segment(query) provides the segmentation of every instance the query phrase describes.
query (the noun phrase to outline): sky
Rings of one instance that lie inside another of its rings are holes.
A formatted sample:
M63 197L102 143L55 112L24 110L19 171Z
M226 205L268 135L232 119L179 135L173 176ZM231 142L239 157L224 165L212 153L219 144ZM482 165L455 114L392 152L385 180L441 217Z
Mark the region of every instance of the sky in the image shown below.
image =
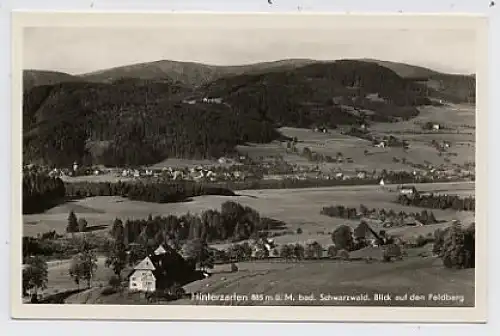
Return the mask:
M430 68L442 72L471 74L476 72L475 60L476 38L474 30L456 29L421 29L393 29L387 30L367 29L349 30L293 29L217 28L206 29L192 28L167 28L154 29L150 28L72 27L24 27L23 50L23 69L31 69L60 71L72 74L81 74L130 64L162 60L187 61L218 65L237 65L293 58L305 58L321 60L335 60L345 58L372 58L381 60L401 62Z

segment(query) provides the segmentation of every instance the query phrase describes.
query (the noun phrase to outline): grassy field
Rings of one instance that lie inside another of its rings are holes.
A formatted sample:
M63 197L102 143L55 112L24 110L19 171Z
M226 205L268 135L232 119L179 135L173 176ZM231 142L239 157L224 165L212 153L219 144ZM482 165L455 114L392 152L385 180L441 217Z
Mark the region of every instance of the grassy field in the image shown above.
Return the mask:
M77 289L78 287L69 275L70 260L63 260L59 261L48 261L48 288L42 292L44 296L59 293L70 290ZM105 257L98 257L97 269L92 282L92 286L100 287L99 285L105 286L113 273L110 269L105 267ZM79 287L85 288L87 284L82 282Z
M90 228L95 228L105 232L117 217L122 219L145 218L150 214L155 215L198 213L208 209L218 209L226 200L232 200L254 208L263 216L281 220L287 223L289 233L275 238L277 243L290 243L316 240L322 244L331 244L330 234L340 223L355 226L360 222L320 215L320 211L323 207L337 204L355 207L363 204L371 208L393 209L394 211L419 212L421 208L403 206L393 202L397 196L393 186L383 189L377 186L350 186L325 188L303 189L246 190L238 192L240 196L227 197L221 196L207 196L195 197L191 202L162 204L133 201L119 197L92 197L60 205L41 214L24 215L24 235L32 236L52 230L61 234L65 232L69 212L73 210L78 217L84 217L88 222ZM447 226L451 220L456 219L468 224L474 220L474 214L470 212L458 212L451 210L432 210L437 218L446 222L434 225L421 227L394 228L387 231L407 237L432 232L439 227ZM419 185L418 190L452 194L474 194L474 183L437 183ZM380 223L371 223L375 229L381 229ZM302 230L302 234L294 234L299 226ZM226 245L216 245L221 248Z
M359 169L371 171L375 169L400 170L412 169L407 164L395 163L392 158L405 159L409 162L422 164L426 161L436 165L452 166L454 164L462 165L467 162L474 161L475 153L475 107L464 105L451 105L440 107L424 107L420 109L420 115L408 121L393 123L376 123L370 126L370 132L377 136L392 135L408 141L410 145L409 151L405 152L400 148L375 148L369 141L341 134L339 130L331 130L327 133L316 133L311 130L286 127L279 129L283 134L289 137L295 137L300 141L297 145L300 154L305 146L318 153L335 157L338 152L353 159L353 163L324 163L320 164L322 171L330 171L334 169L341 169L347 171L352 171ZM239 146L238 150L253 158L264 157L270 157L281 155L287 162L300 165L315 165L299 155L286 151L284 143L274 142L270 144L254 144L247 146ZM449 141L452 146L448 152L457 153L457 156L449 156L450 162L445 162L445 156L439 157L436 149L431 146L431 140L442 141ZM430 121L440 123L449 129L437 131L423 131L420 125ZM365 150L369 151L370 155L365 155Z
M173 214L198 213L207 209L219 208L222 203L230 199L254 208L265 216L285 221L288 227L284 235L275 237L276 244L317 241L324 246L331 244L331 233L339 224L347 224L354 227L360 222L324 216L319 213L322 207L337 204L358 207L360 203L372 208L382 208L408 211L422 211L418 208L402 206L393 202L397 195L392 185L384 189L376 186L346 186L326 188L273 190L247 190L234 197L208 196L196 197L190 203L158 204L127 200L119 197L93 197L61 205L41 214L24 216L24 235L34 235L54 229L64 234L69 210L75 211L78 217L85 217L91 227L100 227L102 235L115 218L144 218L151 214ZM389 264L376 263L328 261L295 263L273 262L252 262L238 264L240 269L237 273L228 273L228 265L217 266L215 275L208 279L190 284L186 288L191 292L229 293L237 292L242 294L246 292L271 294L281 292L308 293L320 288L323 293L341 294L346 293L369 293L389 291L393 293L418 292L424 293L431 289L438 293L462 294L465 289L469 304L473 298L473 271L450 271L443 268L439 260L418 257L419 252L430 252L425 249L408 249L408 259ZM104 266L104 259L100 257L93 289L71 296L69 302L107 302L111 300L128 303L138 303L145 299L135 294L102 296L99 292L107 283L113 272ZM434 210L436 217L445 222L430 226L393 228L386 230L391 234L408 238L432 233L438 228L448 226L452 219L458 219L467 224L474 220L474 213ZM50 262L49 271L49 287L44 293L52 294L78 288L68 275L69 261ZM454 194L461 193L474 194L474 183L419 184L418 190ZM367 249L354 252L351 256L355 258L380 255L380 251ZM373 229L382 229L380 223L371 222ZM226 248L229 244L218 244L213 247ZM295 234L299 226L303 233ZM326 304L319 301L311 304ZM340 304L337 302L328 302L327 304ZM395 284L392 290L389 284Z
M186 291L191 294L234 295L248 296L246 300L234 301L210 301L200 300L195 296L171 302L160 302L160 304L192 305L220 304L227 305L371 305L418 306L474 306L474 270L452 270L444 269L440 261L432 257L424 258L415 257L391 263L370 263L351 261L315 261L295 263L279 262L250 262L238 263L239 271L231 274L227 265L216 266L211 277L185 286ZM100 295L101 289L97 288L68 298L67 303L108 304L147 304L142 294L122 292L106 296ZM453 295L462 300L454 300L436 301L430 300L428 295L433 293ZM365 295L366 301L341 301L331 298L340 295ZM392 300L383 302L374 300L374 294L391 294ZM421 295L425 298L417 301L409 299L412 294ZM251 294L265 295L265 300L252 299ZM408 294L407 300L397 301L396 295ZM284 294L293 294L293 300L285 299ZM331 300L320 300L329 293ZM299 295L311 299L306 301L300 299ZM275 295L281 295L282 300L277 300Z

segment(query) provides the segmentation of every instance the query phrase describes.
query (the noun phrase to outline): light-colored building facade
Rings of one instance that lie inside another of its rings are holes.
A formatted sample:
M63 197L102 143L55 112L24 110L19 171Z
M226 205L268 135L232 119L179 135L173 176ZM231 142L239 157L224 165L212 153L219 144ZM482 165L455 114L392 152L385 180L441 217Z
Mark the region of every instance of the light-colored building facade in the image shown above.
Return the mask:
M156 291L156 279L153 273L156 269L153 263L149 257L145 257L138 265L134 267L134 271L129 277L129 290L133 291L152 292Z

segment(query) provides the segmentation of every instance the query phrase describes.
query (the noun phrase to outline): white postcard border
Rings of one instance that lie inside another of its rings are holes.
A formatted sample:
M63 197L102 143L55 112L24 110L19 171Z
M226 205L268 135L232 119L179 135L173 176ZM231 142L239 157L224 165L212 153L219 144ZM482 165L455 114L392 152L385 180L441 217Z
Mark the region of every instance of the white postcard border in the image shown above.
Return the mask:
M270 321L293 321L298 322L321 321L370 322L438 322L443 323L486 322L487 310L487 235L488 173L486 164L488 152L488 44L487 17L478 15L436 14L367 14L299 13L165 13L58 12L14 12L12 17L12 130L11 179L12 183L11 198L11 312L14 319L73 319L123 320ZM322 27L326 29L358 29L375 26L379 29L436 29L445 27L449 29L475 29L478 35L476 53L477 72L476 127L476 223L476 262L475 275L476 307L453 308L369 307L270 307L147 305L41 305L23 304L21 296L21 252L22 234L21 189L14 186L21 186L22 146L22 29L27 26L76 27L88 26L111 27L165 27L197 24L208 26L246 25L250 27L269 28L280 26L285 27L306 28L311 25L315 28Z

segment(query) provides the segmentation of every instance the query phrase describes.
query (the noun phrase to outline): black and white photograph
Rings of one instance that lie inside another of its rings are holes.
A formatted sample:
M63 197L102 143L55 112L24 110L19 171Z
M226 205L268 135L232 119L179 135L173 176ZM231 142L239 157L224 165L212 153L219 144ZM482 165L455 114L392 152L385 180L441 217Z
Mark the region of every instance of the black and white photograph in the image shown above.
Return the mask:
M57 318L72 310L71 317L143 317L137 307L156 307L156 316L170 317L192 308L192 318L198 310L223 306L217 317L232 316L242 307L274 307L269 316L294 316L311 308L334 320L344 308L358 321L383 311L386 319L403 319L414 310L437 320L441 310L448 313L444 319L484 319L486 284L478 273L485 251L486 223L484 191L484 165L478 152L484 151L485 120L484 95L484 19L472 17L346 15L226 14L93 14L17 13L13 18L13 95L18 101L13 110L13 137L18 143L13 163L13 203L13 273L12 295L17 315L50 317L51 308ZM268 310L253 310L253 315L264 318Z

